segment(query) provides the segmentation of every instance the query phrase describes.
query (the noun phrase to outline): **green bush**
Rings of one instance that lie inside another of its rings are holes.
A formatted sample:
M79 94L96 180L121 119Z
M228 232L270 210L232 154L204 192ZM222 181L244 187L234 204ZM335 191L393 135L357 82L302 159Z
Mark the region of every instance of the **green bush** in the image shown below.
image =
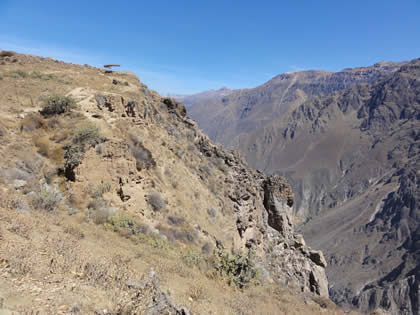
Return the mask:
M251 281L257 277L257 270L255 266L255 253L250 250L247 255L241 254L243 253L233 251L230 253L225 251L221 248L217 247L214 252L213 263L215 268L222 277L228 281L230 285L234 285L240 288L247 286Z
M81 147L77 145L73 145L71 144L63 147L64 151L64 153L65 167L68 168L73 169L78 166L81 162L83 158L84 154Z
M87 148L93 147L105 141L105 137L102 136L100 131L98 127L95 125L90 123L88 124L82 125L81 127L77 129L74 135L72 140L73 144L82 146L85 149L89 149Z
M72 97L67 96L55 95L51 95L44 99L43 103L43 107L41 111L39 112L45 117L63 114L69 112L76 107L76 104Z

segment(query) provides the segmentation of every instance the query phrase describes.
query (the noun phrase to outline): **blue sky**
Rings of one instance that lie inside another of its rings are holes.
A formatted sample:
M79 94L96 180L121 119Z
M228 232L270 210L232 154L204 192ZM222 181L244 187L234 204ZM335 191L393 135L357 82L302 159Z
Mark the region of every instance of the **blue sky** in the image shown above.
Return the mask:
M116 1L76 0L68 1L0 0L0 49L43 55L70 62L100 66L106 63L120 63L124 70L130 70L138 74L142 82L161 93L191 93L223 87L239 88L254 87L281 73L298 70L317 69L336 71L348 67L369 65L381 60L400 61L420 57L420 0L378 1L362 0L342 1L316 0L308 1L220 0Z

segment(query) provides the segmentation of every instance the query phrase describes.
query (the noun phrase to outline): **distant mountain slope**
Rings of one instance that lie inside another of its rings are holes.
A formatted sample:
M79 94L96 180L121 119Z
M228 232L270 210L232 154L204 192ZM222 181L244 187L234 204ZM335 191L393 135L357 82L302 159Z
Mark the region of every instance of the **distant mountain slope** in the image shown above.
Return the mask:
M203 101L207 101L213 99L215 99L226 96L232 93L234 90L225 87L217 90L211 90L198 93L189 95L179 95L181 94L167 95L174 98L182 102L187 106L191 104L199 103Z
M394 314L419 314L419 284L420 216L419 212L420 128L420 59L407 63L381 63L372 67L347 70L339 73L307 72L281 75L255 89L235 91L223 100L213 100L211 104L192 104L190 112L215 139L239 149L251 165L268 173L278 173L286 176L292 185L296 198L296 217L302 223L301 230L310 245L321 249L327 254L330 295L343 306L356 307L365 313L380 307Z
M282 136L276 139L277 150L272 157L281 167L281 172L291 179L301 202L300 210L308 206L310 213L299 213L304 217L313 219L301 228L310 244L321 248L327 254L329 265L327 270L331 286L330 295L338 302L353 305L366 312L380 306L395 314L419 314L420 214L419 210L420 128L420 58L404 66L398 71L372 84L362 84L351 89L308 101L292 112L285 120Z
M332 92L350 87L358 83L374 81L382 75L396 70L400 66L394 63L382 62L371 67L350 69L346 69L340 72L310 71L291 72L279 75L262 85L252 89L234 90L228 95L199 98L186 103L189 114L212 139L226 145L240 149L243 142L248 143L247 137L250 133L263 131L272 124L274 129L276 128L276 121L285 113L292 110L305 101L315 96L325 95ZM271 149L269 144L261 148L256 159L264 160L263 152ZM248 159L252 166L257 166L254 159ZM242 151L247 156L247 151Z

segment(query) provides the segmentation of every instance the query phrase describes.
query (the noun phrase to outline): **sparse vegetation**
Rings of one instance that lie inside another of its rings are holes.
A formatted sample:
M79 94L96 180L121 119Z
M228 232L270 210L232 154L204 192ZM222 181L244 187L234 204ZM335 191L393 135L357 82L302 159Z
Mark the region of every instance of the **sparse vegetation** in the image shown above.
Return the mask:
M152 247L162 249L169 250L169 243L151 231L150 227L144 224L138 223L135 218L130 216L122 215L109 216L104 226L106 228L118 233L123 236L132 236L133 240L148 244Z
M22 70L12 70L14 71L10 71L6 73L6 76L13 78L26 78L28 77L28 73Z
M40 112L44 117L46 117L63 114L69 112L76 107L76 104L72 97L67 96L57 95L51 95L44 99L43 103L43 107Z
M32 71L29 76L34 79L47 80L55 79L56 78L54 74L48 74L42 73L38 71Z

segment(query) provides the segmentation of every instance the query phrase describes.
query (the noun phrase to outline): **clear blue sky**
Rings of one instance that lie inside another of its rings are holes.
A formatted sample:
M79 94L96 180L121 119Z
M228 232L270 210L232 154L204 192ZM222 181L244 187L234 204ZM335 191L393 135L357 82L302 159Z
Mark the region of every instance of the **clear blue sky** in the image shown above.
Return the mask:
M190 93L227 86L233 88L254 87L283 72L308 69L321 69L335 71L348 67L367 65L383 60L400 61L420 57L420 0L377 1L363 0L342 1L338 0L284 1L245 0L235 1L177 0L120 1L72 0L68 1L32 0L0 0L0 49L8 49L51 57L66 61L100 66L106 63L120 63L124 69L134 71L145 84L161 93Z

